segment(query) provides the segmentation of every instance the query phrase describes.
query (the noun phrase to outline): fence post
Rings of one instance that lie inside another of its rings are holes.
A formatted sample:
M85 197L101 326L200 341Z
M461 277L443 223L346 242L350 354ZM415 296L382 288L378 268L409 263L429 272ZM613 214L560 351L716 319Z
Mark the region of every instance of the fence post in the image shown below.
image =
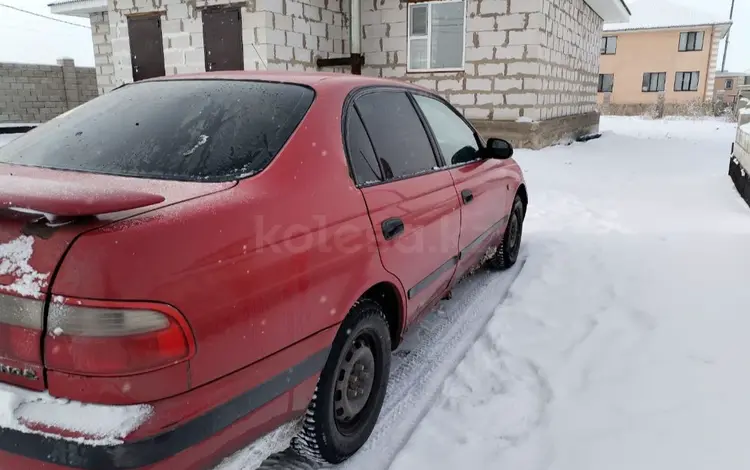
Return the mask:
M66 108L69 110L74 108L81 104L76 68L74 60L70 58L62 58L57 60L57 64L62 67L63 83L63 92L65 99Z

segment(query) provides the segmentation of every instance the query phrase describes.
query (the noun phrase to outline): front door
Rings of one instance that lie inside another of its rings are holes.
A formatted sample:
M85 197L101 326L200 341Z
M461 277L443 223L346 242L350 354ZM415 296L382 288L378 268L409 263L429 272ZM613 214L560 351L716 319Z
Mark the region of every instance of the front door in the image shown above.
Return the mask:
M456 268L460 225L460 207L458 197L449 172L441 170L427 133L408 94L400 89L382 89L359 96L348 113L348 129L349 153L355 173L366 173L359 179L374 229L383 266L400 280L407 294L407 322L411 321L442 296L449 286ZM360 135L356 147L351 144L354 135Z
M138 81L165 75L165 66L161 22L161 17L156 15L128 17L128 30L131 54L133 81Z
M244 70L244 64L242 38L242 21L240 8L218 8L206 8L202 13L205 57L205 71Z
M442 101L425 95L414 94L415 101L425 117L434 135L445 162L451 166L450 172L461 201L461 231L459 244L460 254L457 276L461 276L478 262L492 243L497 243L507 221L506 217L509 209L509 196L512 174L508 168L511 163L507 160L481 159L479 153L481 142L475 132L454 109Z

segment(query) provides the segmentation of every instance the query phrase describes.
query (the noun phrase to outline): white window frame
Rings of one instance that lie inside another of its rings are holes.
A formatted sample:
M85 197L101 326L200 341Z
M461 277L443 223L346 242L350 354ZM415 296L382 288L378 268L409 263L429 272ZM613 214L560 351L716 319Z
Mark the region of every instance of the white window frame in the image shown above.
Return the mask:
M464 71L466 62L466 46L468 1L462 0L439 0L435 1L412 3L407 3L407 55L406 59L407 63L407 72L411 73L438 72L447 72ZM463 28L462 41L463 46L462 48L461 67L435 68L413 68L410 66L411 62L411 44L413 39L420 39L427 38L427 63L431 64L431 47L432 25L432 5L444 3L460 3L464 4ZM427 6L427 36L412 36L411 32L412 12L413 7Z

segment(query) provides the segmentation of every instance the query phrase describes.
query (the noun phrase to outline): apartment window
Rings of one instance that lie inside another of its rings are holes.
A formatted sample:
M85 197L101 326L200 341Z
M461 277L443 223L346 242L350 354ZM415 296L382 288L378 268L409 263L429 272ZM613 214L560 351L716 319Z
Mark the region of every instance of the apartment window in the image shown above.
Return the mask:
M733 88L734 84L734 83L733 79L727 79L725 80L724 89L726 90L730 90Z
M643 73L642 92L662 92L665 90L666 72L656 73Z
M699 83L699 72L676 72L674 91L697 91Z
M600 53L610 55L616 53L617 41L617 36L606 36L601 38L601 46Z
M680 33L679 51L683 52L688 51L698 51L702 50L703 46L704 36L704 32L699 31L697 32L686 32Z
M413 4L409 6L408 51L408 71L443 70L464 69L465 33L465 5L463 1L442 1Z
M614 78L614 74L600 74L599 77L598 88L598 92L603 92L608 93L613 91Z

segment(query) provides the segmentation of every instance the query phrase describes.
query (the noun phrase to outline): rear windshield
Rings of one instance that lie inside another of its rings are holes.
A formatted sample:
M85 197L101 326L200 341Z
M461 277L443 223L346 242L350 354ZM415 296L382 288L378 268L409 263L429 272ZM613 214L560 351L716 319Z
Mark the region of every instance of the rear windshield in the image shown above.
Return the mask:
M314 91L299 85L263 82L207 80L175 80L139 83L127 86L104 95L56 118L0 148L0 163L6 163L66 170L160 179L203 181L223 181L252 175L267 166L285 144L308 110L314 98Z

